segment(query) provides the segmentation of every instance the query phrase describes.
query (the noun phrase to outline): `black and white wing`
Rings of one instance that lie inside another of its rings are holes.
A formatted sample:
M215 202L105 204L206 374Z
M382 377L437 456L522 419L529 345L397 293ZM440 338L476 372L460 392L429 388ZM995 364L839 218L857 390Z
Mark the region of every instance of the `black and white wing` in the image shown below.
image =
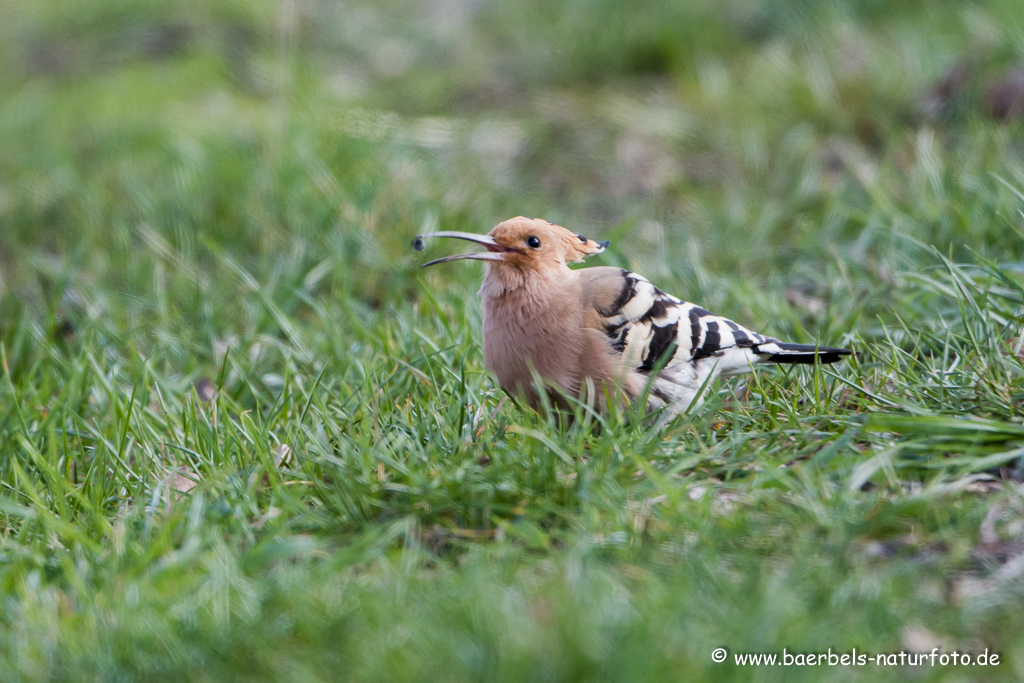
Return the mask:
M692 303L681 300L660 290L642 276L627 270L618 270L618 279L611 272L595 273L595 282L600 281L605 292L614 292L614 286L620 286L614 300L606 295L604 302L594 301L603 331L615 352L622 354L628 366L645 375L661 368L652 386L652 395L663 403L688 405L708 379L718 375L732 375L748 371L752 364L761 362L794 363L834 362L850 351L787 343L762 335Z

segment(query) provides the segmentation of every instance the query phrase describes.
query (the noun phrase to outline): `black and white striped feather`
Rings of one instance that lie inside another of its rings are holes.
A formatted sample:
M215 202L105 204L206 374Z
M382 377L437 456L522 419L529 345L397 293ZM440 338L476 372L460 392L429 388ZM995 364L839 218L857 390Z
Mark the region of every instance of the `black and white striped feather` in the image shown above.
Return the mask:
M628 366L647 376L660 369L651 386L651 403L658 407L667 405L677 410L685 410L698 395L705 383L719 375L728 376L748 371L753 364L763 362L786 363L829 363L838 361L849 350L789 343L757 333L730 320L663 292L640 275L623 269L622 291L610 306L598 309L604 331L614 351L622 355Z

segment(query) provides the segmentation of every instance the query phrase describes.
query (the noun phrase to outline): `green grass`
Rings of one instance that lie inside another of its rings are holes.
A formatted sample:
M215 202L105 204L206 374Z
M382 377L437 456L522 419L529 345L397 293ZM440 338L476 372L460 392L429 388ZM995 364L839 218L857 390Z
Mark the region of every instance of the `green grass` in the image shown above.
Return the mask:
M1024 613L1024 351L1024 125L988 114L985 88L1024 59L1024 19L1017 2L657 2L638 12L619 2L260 2L10 2L0 5L0 672L2 680L905 680L908 671L873 667L748 668L711 662L711 652L888 652L936 647L1001 654L997 668L921 667L917 680L1019 680L1024 672L1019 626ZM854 347L858 355L840 366L765 371L714 386L705 409L672 421L630 412L564 424L509 402L481 363L477 264L419 271L411 236L432 228L480 231L515 214L540 215L613 244L594 264L635 268L666 290L781 338ZM960 63L972 77L946 96L930 90Z

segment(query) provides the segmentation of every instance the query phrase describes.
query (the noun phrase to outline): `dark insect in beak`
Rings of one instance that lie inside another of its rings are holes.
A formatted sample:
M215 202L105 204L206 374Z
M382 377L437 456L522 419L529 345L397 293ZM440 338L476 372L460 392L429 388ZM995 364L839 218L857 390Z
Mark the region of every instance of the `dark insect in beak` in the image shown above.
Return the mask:
M610 241L606 240L604 241L600 241L596 243L602 248L606 248L610 245Z

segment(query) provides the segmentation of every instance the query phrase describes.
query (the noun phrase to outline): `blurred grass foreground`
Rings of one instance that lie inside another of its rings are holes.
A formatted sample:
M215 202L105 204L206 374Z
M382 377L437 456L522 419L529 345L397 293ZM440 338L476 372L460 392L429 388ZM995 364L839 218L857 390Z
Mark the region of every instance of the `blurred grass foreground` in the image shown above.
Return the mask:
M810 680L1021 680L1024 676L1024 422L1024 14L1020 1L595 0L104 1L0 1L0 680ZM539 215L613 244L597 264L635 268L664 289L779 337L851 346L859 355L841 366L762 372L717 387L704 410L657 427L641 414L578 421L566 429L505 399L483 367L479 345L478 264L419 271L409 240L427 228L481 231L514 214ZM731 653L774 652L999 652L999 666L738 667Z

